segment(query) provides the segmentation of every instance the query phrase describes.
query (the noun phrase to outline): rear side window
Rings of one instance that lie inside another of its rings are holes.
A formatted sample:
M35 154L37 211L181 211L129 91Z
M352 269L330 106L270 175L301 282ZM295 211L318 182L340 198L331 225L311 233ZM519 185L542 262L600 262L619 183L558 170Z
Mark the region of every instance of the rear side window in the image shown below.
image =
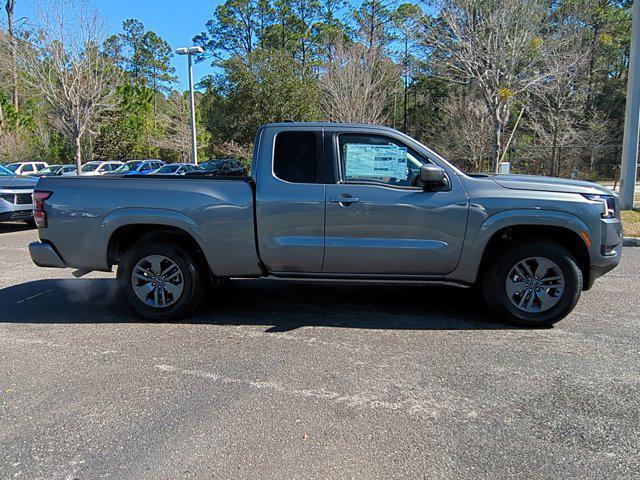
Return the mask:
M317 146L317 137L314 132L294 131L282 132L276 136L273 169L276 176L283 180L294 183L319 183L322 181L319 174L321 163Z

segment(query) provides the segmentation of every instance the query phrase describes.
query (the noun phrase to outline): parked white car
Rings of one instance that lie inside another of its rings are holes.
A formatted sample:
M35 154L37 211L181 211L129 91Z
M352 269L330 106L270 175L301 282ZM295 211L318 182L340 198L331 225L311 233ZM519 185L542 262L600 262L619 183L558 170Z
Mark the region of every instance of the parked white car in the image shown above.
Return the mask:
M58 171L57 176L69 176L73 175L73 176L77 175L77 169L76 165L70 164L68 165L63 165L61 169Z
M114 171L122 166L124 162L116 161L91 161L83 165L81 169L81 175L90 176L97 176Z
M51 165L35 173L27 175L31 177L56 176L61 176L76 175L76 165L72 164L67 164L65 165Z
M13 172L14 175L19 175L21 176L36 173L45 168L49 166L47 162L16 162L5 166L6 168Z
M12 171L0 165L0 222L22 220L30 224L33 224L33 191L38 179L30 177L23 177L15 176Z

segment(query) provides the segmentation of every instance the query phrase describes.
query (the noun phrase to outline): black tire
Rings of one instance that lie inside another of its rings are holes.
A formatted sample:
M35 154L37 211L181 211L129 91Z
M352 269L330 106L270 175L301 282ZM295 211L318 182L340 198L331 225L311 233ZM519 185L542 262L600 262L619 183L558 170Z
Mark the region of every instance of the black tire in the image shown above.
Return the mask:
M31 227L32 228L36 228L37 225L36 224L35 220L31 218L31 219L24 220L27 226Z
M181 245L170 241L162 241L157 237L147 239L143 238L128 250L120 260L117 273L118 281L126 299L137 313L143 318L151 321L166 322L177 320L187 315L201 303L206 289L206 272L200 262ZM133 269L139 261L150 255L161 255L173 261L182 272L183 286L182 293L176 302L166 307L154 307L143 303L134 291L132 280Z
M488 262L481 280L480 286L484 300L489 308L499 319L518 326L537 327L544 327L549 326L559 321L571 312L579 300L583 287L583 278L582 273L575 258L566 248L559 244L548 240L538 239L536 240L515 242L491 257ZM532 257L541 257L552 261L558 266L564 277L564 289L556 304L547 310L532 313L523 310L514 305L508 297L505 284L512 269L517 263Z

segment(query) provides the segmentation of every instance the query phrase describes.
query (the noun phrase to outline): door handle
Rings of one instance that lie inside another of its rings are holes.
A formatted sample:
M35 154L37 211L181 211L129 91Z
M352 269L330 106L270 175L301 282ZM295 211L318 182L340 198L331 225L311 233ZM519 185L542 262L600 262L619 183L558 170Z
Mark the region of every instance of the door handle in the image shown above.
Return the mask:
M342 196L340 196L336 198L330 198L329 201L331 203L338 203L342 205L350 205L359 202L359 198L355 197L340 195Z

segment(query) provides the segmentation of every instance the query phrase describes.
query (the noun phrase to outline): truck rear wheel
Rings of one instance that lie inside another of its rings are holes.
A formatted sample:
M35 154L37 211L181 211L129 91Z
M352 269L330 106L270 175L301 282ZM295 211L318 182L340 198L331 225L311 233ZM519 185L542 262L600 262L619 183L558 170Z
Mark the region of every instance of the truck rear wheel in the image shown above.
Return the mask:
M582 291L582 273L573 255L563 246L551 241L541 240L516 243L491 258L483 276L481 287L484 299L490 309L502 320L521 326L539 327L552 325L568 315L576 305Z
M205 276L198 261L181 245L172 243L161 243L156 239L149 241L141 240L128 250L121 259L118 268L118 280L122 291L134 310L145 319L155 321L173 321L185 316L201 302L205 288Z

